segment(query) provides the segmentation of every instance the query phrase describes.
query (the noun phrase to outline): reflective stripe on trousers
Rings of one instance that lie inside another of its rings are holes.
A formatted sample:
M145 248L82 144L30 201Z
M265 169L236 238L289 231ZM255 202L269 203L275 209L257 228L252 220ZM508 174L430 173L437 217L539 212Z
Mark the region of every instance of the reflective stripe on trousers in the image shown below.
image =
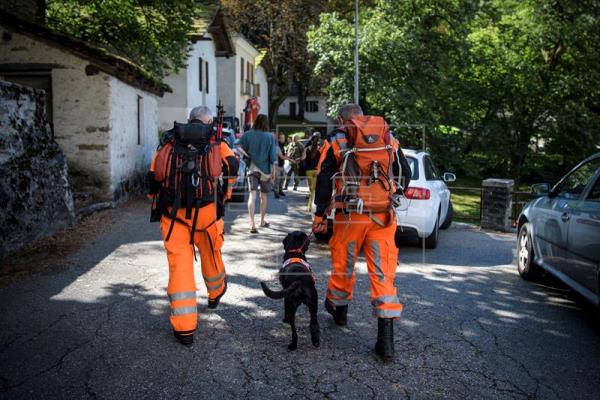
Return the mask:
M193 307L184 307L172 308L171 312L171 316L179 316L191 314L197 314L197 307L195 306Z
M402 309L403 308L390 310L391 309L382 309L374 308L372 314L374 317L381 318L400 318L402 313Z

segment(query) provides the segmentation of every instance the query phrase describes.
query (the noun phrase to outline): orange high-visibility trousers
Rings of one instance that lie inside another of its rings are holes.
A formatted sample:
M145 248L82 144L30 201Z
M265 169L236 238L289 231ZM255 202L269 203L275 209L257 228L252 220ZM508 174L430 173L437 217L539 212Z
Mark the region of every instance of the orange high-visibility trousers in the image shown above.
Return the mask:
M355 263L361 250L365 256L370 280L371 303L373 307L373 316L380 318L400 318L403 307L397 296L397 291L394 285L394 279L397 265L398 249L395 244L394 238L396 227L395 215L391 213L373 214L380 221L390 221L389 225L381 226L373 221L368 215L352 213L349 217L339 213L335 217L334 232L329 244L332 258L332 271L327 290L327 298L336 305L345 306L353 299L353 288L355 281Z
M185 219L185 209L179 209L176 217L183 222L176 221L169 240L164 242L169 265L169 279L167 293L169 297L171 309L170 321L174 331L182 335L193 334L197 326L197 314L196 287L194 275L194 250L190 242L192 219ZM207 288L209 299L214 299L223 292L226 275L221 253L223 242L223 229L224 223L222 219L216 220L216 206L215 203L199 208L194 242L200 254L202 275ZM164 240L171 224L171 219L163 215L161 222L162 235Z

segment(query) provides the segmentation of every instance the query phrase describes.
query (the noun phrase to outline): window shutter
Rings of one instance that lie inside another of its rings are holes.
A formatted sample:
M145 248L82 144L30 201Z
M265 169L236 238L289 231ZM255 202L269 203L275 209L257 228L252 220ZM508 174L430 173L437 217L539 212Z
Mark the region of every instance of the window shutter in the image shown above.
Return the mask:
M205 72L206 80L205 84L206 88L206 92L208 95L209 91L209 65L208 61L206 62L205 63L206 70Z
M199 59L199 64L198 62L199 70L199 91L202 91L203 89L203 60L200 56Z

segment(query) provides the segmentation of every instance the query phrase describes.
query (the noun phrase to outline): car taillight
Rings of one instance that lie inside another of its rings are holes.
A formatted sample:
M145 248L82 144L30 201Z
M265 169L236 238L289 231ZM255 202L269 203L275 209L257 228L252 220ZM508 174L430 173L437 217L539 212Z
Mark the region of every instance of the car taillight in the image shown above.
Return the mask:
M410 187L406 189L405 193L405 197L409 199L420 200L429 200L430 198L430 190L425 188L414 187Z

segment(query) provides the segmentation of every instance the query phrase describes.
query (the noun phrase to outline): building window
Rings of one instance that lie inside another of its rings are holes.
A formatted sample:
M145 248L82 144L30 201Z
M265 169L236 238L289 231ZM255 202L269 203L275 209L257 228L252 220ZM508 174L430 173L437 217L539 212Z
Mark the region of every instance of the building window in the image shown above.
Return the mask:
M243 57L241 59L241 70L240 68L241 74L241 79L242 83L244 81L244 77L245 61Z
M205 76L206 82L205 80L206 92L208 95L209 91L209 63L207 62L205 62L205 67L206 71L205 72Z
M254 83L254 78L253 67L254 67L251 63L247 62L247 66L246 68L247 72L247 76L246 80L249 82Z
M259 97L260 95L260 84L256 84L255 87L255 96Z
M138 95L137 98L137 144L140 145L142 144L143 134L142 134L144 126L144 116L143 99L142 97Z
M199 59L199 64L198 62L199 68L199 91L202 91L203 89L203 60L200 56Z
M318 101L306 101L305 104L305 111L308 112L317 112L319 111L318 106Z

